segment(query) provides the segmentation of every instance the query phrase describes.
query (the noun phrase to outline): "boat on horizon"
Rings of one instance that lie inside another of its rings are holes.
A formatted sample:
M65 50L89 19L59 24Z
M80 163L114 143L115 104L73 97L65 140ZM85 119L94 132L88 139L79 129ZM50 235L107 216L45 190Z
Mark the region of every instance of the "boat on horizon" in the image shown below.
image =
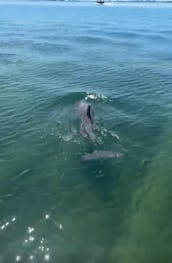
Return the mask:
M100 4L104 4L104 0L96 0L96 3Z

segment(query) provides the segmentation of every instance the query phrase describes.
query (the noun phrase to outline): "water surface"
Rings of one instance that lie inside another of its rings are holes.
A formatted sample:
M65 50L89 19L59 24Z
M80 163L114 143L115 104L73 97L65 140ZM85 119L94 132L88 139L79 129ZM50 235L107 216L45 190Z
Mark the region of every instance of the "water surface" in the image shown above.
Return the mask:
M171 48L172 38L172 10L164 5L146 6L100 6L92 4L21 4L0 4L0 164L0 262L26 262L95 263L153 263L172 263L172 241L171 212L172 137L172 112L172 52ZM75 107L76 103L82 99L92 103L95 114L94 118L98 127L98 143L93 143L81 137ZM83 162L82 156L95 150L106 150L123 153L123 157L116 160L97 160L93 162Z

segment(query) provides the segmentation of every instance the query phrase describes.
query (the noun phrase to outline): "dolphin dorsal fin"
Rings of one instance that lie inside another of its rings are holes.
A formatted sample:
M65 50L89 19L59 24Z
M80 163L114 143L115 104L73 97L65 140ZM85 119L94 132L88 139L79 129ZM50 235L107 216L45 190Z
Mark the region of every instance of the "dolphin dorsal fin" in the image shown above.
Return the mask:
M91 114L91 106L89 104L87 110L87 115L91 122L93 123L93 120Z

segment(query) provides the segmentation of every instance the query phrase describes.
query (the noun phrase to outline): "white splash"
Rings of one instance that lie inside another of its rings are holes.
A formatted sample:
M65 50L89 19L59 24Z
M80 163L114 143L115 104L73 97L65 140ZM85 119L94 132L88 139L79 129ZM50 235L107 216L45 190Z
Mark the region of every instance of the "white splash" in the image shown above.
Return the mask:
M29 259L32 260L34 259L34 256L32 255L30 255Z
M114 132L110 132L111 136L117 139L118 141L120 139L118 134L117 134Z
M49 261L50 260L50 256L51 255L48 254L44 255L44 257L45 261Z
M9 224L9 222L6 222L5 224L6 228Z
M50 218L50 214L45 214L45 220L46 220Z
M99 95L98 95L94 93L90 93L90 95L88 92L85 98L85 100L91 99L94 100L99 99L103 99L103 100L108 98L106 96L101 94Z
M1 228L1 230L5 229L5 225L2 225Z
M44 238L42 238L40 242L42 245L44 241Z
M62 230L63 229L63 225L61 224L59 224L59 229Z
M66 142L71 141L73 137L73 135L71 134L66 135L62 136L62 139Z
M35 240L35 237L31 236L29 236L29 241L31 241L31 242Z
M45 249L45 247L44 246L40 246L37 248L43 252Z
M22 256L18 255L16 257L16 262L20 262L21 261L21 257Z
M90 99L95 99L93 100L97 99L97 95L95 94L87 94L87 97L86 95L85 100Z
M31 233L35 230L34 229L33 227L28 227L28 231L26 232Z

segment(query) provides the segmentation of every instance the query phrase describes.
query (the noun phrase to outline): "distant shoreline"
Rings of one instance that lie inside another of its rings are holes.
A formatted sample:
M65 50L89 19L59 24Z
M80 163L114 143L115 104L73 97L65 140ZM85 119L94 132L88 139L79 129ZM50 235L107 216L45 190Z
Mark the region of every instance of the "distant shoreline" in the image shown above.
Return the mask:
M12 0L6 1L0 0L0 4L4 3L42 3L40 2L45 3L96 3L96 1L92 0ZM161 3L172 3L172 0L111 0L105 0L105 3L113 4L120 3L142 3Z
M100 6L100 5L100 4L93 0L0 0L0 5L47 5L62 5L66 6L71 5L90 5ZM102 6L120 6L133 7L131 6L138 7L162 7L167 8L167 7L171 8L172 6L172 0L164 0L166 1L160 0L115 0L109 1L104 0L106 2L102 4L101 5Z

